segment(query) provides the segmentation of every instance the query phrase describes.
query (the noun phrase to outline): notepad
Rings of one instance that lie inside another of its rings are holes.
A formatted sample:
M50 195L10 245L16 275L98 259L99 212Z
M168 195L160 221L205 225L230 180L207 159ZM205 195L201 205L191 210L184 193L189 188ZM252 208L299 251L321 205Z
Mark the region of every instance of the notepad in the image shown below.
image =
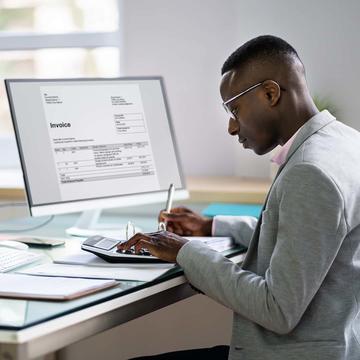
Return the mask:
M191 241L193 240L197 240L203 242L214 250L221 252L224 251L231 249L235 246L233 239L229 237L199 237L195 236L193 237L185 237L186 239Z
M56 277L57 276L73 278L104 279L128 280L137 281L151 281L164 274L175 266L171 263L170 266L165 268L141 267L136 268L134 267L101 267L77 265L56 264L50 263L46 263L17 271L19 273L31 275L52 276Z
M118 283L113 280L105 280L83 279L73 278L55 277L35 276L9 273L11 274L0 274L0 297L22 298L29 299L69 300L86 295L114 286Z

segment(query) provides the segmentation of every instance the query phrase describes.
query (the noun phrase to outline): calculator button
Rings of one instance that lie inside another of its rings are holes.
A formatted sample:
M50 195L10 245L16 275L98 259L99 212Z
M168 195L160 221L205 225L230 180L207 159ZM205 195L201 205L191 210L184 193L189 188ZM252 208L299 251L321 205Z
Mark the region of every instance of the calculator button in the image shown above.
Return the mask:
M146 251L148 250L142 249L140 251L140 255L147 256L151 255L150 252Z

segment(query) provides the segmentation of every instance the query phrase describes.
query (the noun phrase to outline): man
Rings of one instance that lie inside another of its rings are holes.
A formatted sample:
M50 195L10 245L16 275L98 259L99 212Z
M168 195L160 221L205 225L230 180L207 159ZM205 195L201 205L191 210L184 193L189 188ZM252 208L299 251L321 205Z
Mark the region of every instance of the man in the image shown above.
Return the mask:
M279 145L283 146L277 158L280 168L267 197L260 218L216 216L214 220L206 219L186 209L178 208L169 213L160 214L161 220L168 220L168 232L135 235L124 247L146 248L154 255L166 260L177 262L184 270L189 282L206 294L234 311L233 332L228 359L348 359L360 359L360 317L359 313L360 289L360 133L339 122L327 111L319 112L314 104L307 88L304 67L295 50L287 42L272 36L261 36L247 42L233 53L223 65L220 92L230 117L228 130L231 135L238 136L240 144L260 155L267 153ZM238 242L249 247L243 265L238 266L198 241L187 242L180 235L231 236Z

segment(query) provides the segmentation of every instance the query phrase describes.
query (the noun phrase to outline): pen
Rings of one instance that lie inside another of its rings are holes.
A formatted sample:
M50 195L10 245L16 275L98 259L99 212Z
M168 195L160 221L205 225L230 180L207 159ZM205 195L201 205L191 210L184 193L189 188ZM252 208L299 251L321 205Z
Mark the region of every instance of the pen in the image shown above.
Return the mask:
M168 190L168 193L166 207L166 212L170 212L172 205L174 192L175 190L174 184L170 184L170 186Z
M171 209L173 200L174 193L175 189L174 184L171 183L169 189L168 188L167 200L165 210L165 212L169 213ZM163 222L159 222L158 226L158 230L161 231L166 231L166 222L162 221Z

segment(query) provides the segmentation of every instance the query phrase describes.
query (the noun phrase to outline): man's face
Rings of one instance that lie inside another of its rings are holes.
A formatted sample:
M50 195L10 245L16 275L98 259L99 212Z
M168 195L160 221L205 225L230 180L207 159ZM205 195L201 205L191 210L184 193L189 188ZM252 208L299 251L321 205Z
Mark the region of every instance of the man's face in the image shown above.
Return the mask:
M229 103L228 106L237 119L229 118L228 131L230 135L237 136L243 147L252 149L256 154L261 155L270 151L278 145L278 130L277 130L275 114L271 106L269 106L269 94L266 93L266 85L264 84L253 89ZM224 75L221 84L220 91L224 102L240 93L255 84L240 78L235 72L231 71Z

